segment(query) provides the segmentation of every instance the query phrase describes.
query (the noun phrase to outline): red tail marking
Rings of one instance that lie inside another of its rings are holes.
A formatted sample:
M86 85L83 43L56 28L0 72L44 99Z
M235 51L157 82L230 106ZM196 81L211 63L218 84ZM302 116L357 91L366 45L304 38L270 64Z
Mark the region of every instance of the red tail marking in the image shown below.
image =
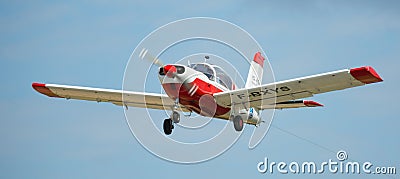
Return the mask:
M260 52L257 52L254 57L254 60L253 61L260 65L262 68L264 63L265 58L262 56Z

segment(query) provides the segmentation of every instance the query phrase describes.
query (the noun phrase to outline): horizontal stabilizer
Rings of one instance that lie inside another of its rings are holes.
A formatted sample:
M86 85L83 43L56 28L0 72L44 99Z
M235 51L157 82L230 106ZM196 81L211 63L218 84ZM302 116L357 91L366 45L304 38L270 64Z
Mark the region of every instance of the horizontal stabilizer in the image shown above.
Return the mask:
M308 107L323 107L323 105L317 102L308 100L296 100L294 101L289 101L277 103L275 107L277 109L293 108Z

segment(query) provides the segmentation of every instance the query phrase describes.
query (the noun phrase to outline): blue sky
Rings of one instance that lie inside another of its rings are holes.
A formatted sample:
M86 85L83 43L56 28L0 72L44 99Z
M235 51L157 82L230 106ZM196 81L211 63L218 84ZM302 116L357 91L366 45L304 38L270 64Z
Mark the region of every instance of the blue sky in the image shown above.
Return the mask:
M210 1L188 2L172 1L164 4L153 1L87 1L0 1L0 59L2 90L0 94L0 178L161 178L203 178L207 177L252 178L291 178L296 177L320 179L321 175L289 174L259 174L255 166L266 157L274 161L324 161L335 156L336 151L345 150L351 159L362 162L369 161L378 166L396 166L400 171L398 116L399 86L398 71L400 51L400 3L396 1L274 1ZM149 33L158 27L175 20L196 16L206 16L224 19L243 27L258 41L266 52L274 70L276 79L281 80L335 70L368 65L373 66L385 81L378 84L319 95L312 98L324 104L324 108L277 111L271 128L266 137L255 150L247 150L248 132L227 152L210 161L198 164L184 165L167 162L149 153L135 140L126 124L122 107L109 104L70 100L51 99L37 93L30 87L33 81L121 89L125 66L135 46ZM387 178L387 176L367 175L323 174L329 178Z

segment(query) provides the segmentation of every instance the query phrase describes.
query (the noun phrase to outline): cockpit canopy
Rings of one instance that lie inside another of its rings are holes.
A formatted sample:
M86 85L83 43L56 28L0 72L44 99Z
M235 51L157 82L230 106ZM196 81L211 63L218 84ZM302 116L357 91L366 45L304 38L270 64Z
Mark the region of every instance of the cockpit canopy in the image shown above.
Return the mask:
M197 63L193 64L190 64L189 67L197 71L201 72L207 76L210 80L214 81L231 90L235 88L234 86L235 86L232 80L228 74L222 69L219 67L218 66L205 63Z

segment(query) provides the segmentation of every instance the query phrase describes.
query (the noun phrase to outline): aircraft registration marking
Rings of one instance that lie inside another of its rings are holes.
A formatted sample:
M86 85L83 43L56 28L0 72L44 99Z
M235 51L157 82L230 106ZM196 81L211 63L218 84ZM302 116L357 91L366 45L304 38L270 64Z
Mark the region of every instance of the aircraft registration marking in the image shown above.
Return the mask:
M292 90L290 88L286 86L284 86L274 89L267 89L269 88L262 89L259 91L255 91L247 93L237 94L237 97L240 99L246 98L246 96L249 97L254 97L270 94L275 94L273 93L278 94L280 92L284 92ZM246 95L247 94L249 95Z

